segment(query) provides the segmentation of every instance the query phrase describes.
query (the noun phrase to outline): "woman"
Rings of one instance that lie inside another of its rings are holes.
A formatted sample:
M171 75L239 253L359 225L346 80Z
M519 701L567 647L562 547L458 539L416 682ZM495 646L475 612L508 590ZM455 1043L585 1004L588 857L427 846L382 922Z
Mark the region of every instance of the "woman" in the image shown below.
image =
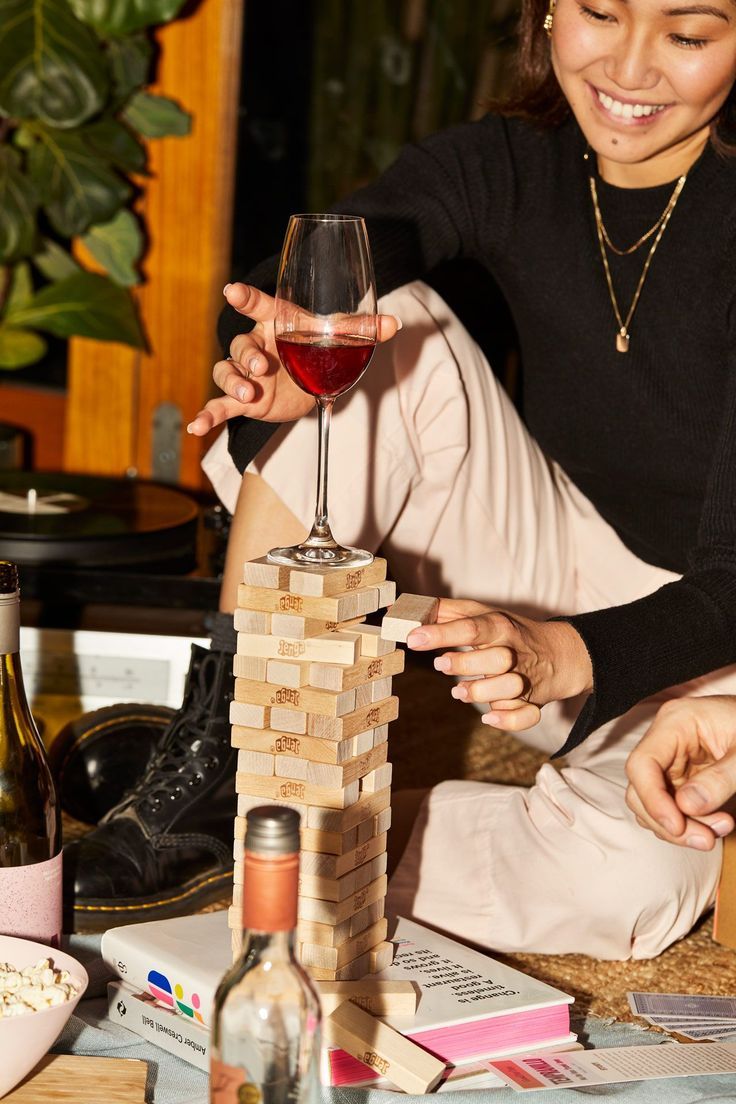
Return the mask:
M625 804L625 762L667 696L735 690L736 544L734 503L736 394L733 269L736 162L728 151L736 67L736 7L731 0L673 6L658 0L561 0L547 10L532 0L521 19L521 95L509 109L408 148L382 178L337 208L366 216L382 293L421 276L440 260L465 255L487 264L506 296L519 332L524 369L523 428L478 360L457 355L456 322L417 284L384 300L384 310L409 310L397 347L425 323L445 335L455 371L432 372L438 361L421 342L401 355L382 348L357 395L343 407L345 452L332 457L338 484L336 530L347 541L352 516L358 535L386 545L400 584L413 572L414 589L471 593L484 603L444 600L439 623L411 634L409 647L440 650L434 665L452 677L474 676L451 690L459 700L490 703L487 723L517 732L543 721L527 738L554 753L564 740L565 770L544 766L531 790L445 782L427 797L392 886L393 906L483 944L506 950L583 951L603 957L649 957L683 934L713 899L720 863L716 814L688 848L672 848L640 830ZM226 397L212 400L188 428L197 434L242 413L260 422L231 422L230 453L242 471L270 434L268 423L299 418L311 405L278 367L269 326L274 301L257 290L233 283L221 332L232 359L215 365L215 378ZM243 483L233 546L250 553L243 520L278 527L279 543L302 534L311 504L292 464L313 429L300 422L270 438ZM349 486L351 459L362 455L363 433L376 487L404 470L405 499L389 480L389 507ZM401 417L388 428L372 394L395 394ZM256 321L249 335L236 311ZM253 278L266 284L272 263Z

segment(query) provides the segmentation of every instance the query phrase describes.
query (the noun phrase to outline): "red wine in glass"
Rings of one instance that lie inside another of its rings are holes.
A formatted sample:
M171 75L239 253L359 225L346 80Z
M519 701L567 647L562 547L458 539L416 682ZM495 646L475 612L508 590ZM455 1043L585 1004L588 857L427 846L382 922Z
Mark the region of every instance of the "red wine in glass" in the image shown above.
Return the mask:
M375 341L359 336L347 334L319 338L313 333L295 331L277 338L276 343L280 358L292 378L303 390L316 397L335 397L342 394L355 384L365 371L375 347Z

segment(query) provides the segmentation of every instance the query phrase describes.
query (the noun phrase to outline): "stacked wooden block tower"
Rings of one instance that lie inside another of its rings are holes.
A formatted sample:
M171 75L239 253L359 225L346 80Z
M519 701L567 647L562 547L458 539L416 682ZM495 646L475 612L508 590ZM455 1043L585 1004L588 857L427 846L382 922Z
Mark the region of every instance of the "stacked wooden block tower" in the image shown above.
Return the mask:
M380 627L364 624L366 616L393 603L396 585L386 580L386 561L379 558L365 568L288 568L261 559L246 563L234 621L239 638L234 662L235 692L231 707L232 743L239 750L236 783L238 806L235 827L234 903L230 914L234 953L239 951L243 885L242 854L246 812L257 805L272 803L292 806L301 814L301 854L298 940L300 960L316 980L351 980L382 970L391 963L392 945L385 940L386 842L391 816L390 796L391 766L387 759L388 724L398 716L398 698L392 695L392 676L404 670L404 653L382 637Z

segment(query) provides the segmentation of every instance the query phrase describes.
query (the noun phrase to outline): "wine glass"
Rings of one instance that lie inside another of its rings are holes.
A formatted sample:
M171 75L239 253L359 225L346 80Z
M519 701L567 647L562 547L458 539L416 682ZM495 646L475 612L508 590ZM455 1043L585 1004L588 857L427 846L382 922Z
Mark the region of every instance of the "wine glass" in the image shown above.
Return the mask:
M358 567L373 562L371 552L339 545L333 536L329 525L327 499L329 431L333 402L360 379L372 356L377 336L376 291L369 245L363 218L336 214L299 214L290 217L281 254L276 295L275 341L282 364L296 384L316 399L319 423L319 454L315 519L307 539L297 546L272 549L267 556L273 562L288 565Z

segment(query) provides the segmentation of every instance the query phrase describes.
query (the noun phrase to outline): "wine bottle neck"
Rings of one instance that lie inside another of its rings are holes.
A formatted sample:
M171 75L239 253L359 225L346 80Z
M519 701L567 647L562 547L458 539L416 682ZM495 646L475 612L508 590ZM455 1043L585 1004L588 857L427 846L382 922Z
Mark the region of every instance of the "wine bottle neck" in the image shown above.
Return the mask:
M20 608L19 591L8 593L0 593L0 656L10 654L18 654L20 647Z
M295 941L295 930L271 932L254 930L244 931L243 952L243 957L254 955L260 960L281 961L287 961L294 957Z

